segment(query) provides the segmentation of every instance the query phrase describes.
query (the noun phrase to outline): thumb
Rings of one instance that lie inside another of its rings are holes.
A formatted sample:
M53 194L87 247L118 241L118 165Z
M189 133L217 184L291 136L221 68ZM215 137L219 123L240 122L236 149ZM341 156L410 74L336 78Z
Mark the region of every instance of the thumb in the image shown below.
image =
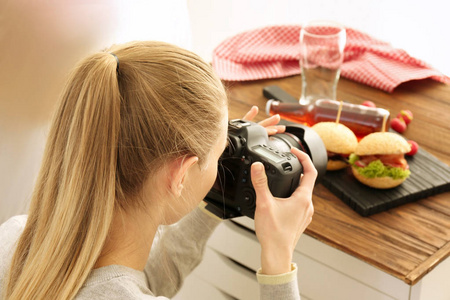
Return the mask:
M270 191L268 187L268 182L264 166L261 162L256 162L252 164L251 169L251 178L252 182L256 195L257 201L259 202L268 200L271 194Z

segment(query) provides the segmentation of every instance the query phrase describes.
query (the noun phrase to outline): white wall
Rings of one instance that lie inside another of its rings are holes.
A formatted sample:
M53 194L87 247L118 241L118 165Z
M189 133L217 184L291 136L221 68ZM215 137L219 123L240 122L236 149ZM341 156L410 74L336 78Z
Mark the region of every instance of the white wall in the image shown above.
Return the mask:
M106 48L112 44L133 40L161 40L179 45L188 49L192 48L190 27L186 0L161 1L157 0L141 1L113 0L72 0L60 1L34 0L0 0L0 224L10 216L26 212L34 181L40 166L50 117L69 70L83 57L90 53Z
M394 47L403 48L411 55L427 62L442 72L450 76L450 23L449 18L450 2L445 0L318 0L230 0L226 1L208 0L188 0L191 19L193 38L193 49L207 59L211 58L212 49L225 38L245 30L273 24L300 24L312 20L334 20L346 26L368 33L374 37L391 43Z

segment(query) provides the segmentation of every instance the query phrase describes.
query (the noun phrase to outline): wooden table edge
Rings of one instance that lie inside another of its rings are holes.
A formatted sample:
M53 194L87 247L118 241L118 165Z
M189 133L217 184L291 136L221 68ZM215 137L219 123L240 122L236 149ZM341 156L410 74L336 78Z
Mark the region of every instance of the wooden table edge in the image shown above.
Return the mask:
M427 274L431 271L448 257L450 256L450 242L448 242L431 256L425 260L420 264L405 277L404 281L410 285L414 285Z

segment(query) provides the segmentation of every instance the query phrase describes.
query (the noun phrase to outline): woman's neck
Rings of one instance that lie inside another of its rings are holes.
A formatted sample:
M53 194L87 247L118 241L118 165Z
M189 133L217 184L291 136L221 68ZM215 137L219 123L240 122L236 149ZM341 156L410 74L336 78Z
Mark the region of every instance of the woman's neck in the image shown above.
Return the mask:
M152 245L159 223L155 217L159 215L154 213L150 215L143 211L138 213L134 209L133 213L127 213L122 210L118 210L115 214L111 225L110 232L106 240L102 251L94 267L98 268L110 265L121 265L142 271L146 265Z

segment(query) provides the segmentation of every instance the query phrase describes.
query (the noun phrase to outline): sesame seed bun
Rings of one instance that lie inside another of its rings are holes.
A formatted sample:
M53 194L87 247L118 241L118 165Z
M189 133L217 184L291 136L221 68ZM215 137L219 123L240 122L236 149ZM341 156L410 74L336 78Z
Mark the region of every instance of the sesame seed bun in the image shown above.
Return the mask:
M349 154L354 152L358 144L357 138L353 132L346 126L342 124L334 122L320 122L310 127L315 131L316 131L323 141L325 146L326 150L336 153L345 154Z
M403 154L409 152L411 148L410 144L401 136L395 133L389 132L376 132L368 135L361 139L358 145L355 150L355 154L359 156L362 155L389 154Z
M383 177L369 178L364 176L360 174L356 168L352 166L352 170L353 174L357 180L364 184L373 188L382 189L387 189L395 187L399 185L404 182L407 178L401 179L394 179L391 177Z

